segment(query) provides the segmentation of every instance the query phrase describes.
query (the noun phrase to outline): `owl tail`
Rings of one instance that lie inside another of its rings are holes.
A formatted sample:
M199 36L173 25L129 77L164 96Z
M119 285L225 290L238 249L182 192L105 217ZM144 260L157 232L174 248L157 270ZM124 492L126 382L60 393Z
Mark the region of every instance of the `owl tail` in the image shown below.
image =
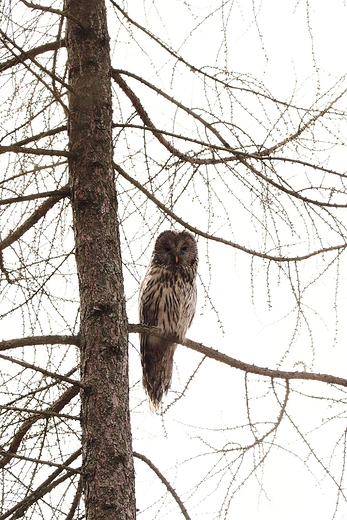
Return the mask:
M150 407L152 411L158 411L164 395L168 392L171 383L173 367L173 359L177 344L157 338L144 336L141 339L141 356L143 375L142 379L144 388L148 396Z

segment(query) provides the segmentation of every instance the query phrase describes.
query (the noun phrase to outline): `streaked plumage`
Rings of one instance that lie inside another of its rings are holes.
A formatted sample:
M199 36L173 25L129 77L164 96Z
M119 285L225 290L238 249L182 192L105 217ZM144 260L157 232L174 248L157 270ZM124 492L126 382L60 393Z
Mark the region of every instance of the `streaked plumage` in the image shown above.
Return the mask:
M146 274L140 288L139 301L139 307L140 323L158 327L165 333L174 335L183 340L194 316L196 307L196 277L198 260L197 245L193 236L186 231L176 231L168 230L161 233L156 240L152 257ZM140 334L141 359L143 371L143 385L148 395L152 409L156 410L160 405L163 395L167 393L171 383L174 353L177 345L166 340Z

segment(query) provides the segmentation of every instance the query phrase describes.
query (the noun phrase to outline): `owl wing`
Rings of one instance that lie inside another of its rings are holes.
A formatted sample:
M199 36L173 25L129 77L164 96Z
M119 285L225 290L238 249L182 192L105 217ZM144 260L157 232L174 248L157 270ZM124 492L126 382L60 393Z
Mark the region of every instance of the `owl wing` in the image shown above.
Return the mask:
M160 405L163 396L169 389L172 377L173 357L176 348L176 344L164 339L146 335L140 333L140 340L141 360L143 371L143 385L149 397L152 409L156 410ZM147 271L147 273L140 288L139 307L140 322L149 326L158 326L164 331L168 316L164 317L163 313L170 313L169 309L165 308L165 291L163 283L163 279L164 273L162 268Z
M159 327L163 332L183 338L194 317L196 304L196 288L194 271L177 272L173 272L162 266L151 266L148 271L140 288L139 307L140 322L149 326ZM171 384L174 354L177 344L167 340L144 334L140 334L141 361L143 369L143 385L149 397L153 409L158 409L163 396L168 390Z
M158 301L158 290L156 277L152 275L150 271L148 271L142 283L140 288L139 301L139 312L140 322L147 325L151 326L155 326L157 323L157 313L156 308L158 305L157 299Z

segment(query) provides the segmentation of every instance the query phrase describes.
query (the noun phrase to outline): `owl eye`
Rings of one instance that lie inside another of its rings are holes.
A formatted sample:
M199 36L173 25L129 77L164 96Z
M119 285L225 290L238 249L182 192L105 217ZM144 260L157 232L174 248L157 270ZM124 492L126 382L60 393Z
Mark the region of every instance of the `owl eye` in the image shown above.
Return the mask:
M182 248L181 246L181 251L185 252L187 250L187 246L183 246Z
M165 251L168 252L170 252L171 248L170 250L170 247L165 247Z

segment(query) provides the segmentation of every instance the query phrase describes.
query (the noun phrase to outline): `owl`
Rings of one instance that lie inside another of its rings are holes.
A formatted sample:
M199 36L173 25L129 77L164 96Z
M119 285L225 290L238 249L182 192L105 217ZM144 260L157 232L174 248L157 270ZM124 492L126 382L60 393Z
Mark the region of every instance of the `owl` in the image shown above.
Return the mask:
M178 231L168 230L161 233L157 238L148 269L140 288L139 299L139 313L140 323L160 328L164 333L174 335L183 340L195 314L196 304L196 279L198 260L197 244L193 236L188 231ZM140 334L140 341L141 359L143 374L143 385L149 398L151 409L154 411L158 410L164 394L166 394L171 384L173 365L173 359L177 344L167 340Z

